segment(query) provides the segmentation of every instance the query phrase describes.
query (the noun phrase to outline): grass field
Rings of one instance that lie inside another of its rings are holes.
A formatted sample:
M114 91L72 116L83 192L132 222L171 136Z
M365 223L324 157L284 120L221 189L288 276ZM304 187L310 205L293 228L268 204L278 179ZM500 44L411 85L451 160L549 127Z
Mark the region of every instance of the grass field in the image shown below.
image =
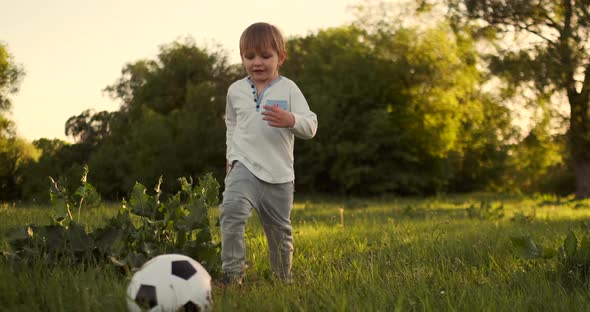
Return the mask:
M429 198L349 199L299 199L291 216L295 232L294 283L284 284L271 278L265 238L255 215L250 220L247 231L249 267L243 287L214 288L214 311L548 311L577 311L590 309L589 289L587 284L568 277L556 259L544 260L525 260L514 257L510 236L526 234L547 246L556 247L562 245L569 230L581 234L587 230L590 219L590 206L588 202L543 196L523 197L482 194ZM23 267L0 262L0 311L126 311L125 290L130 277L119 274L111 266L73 267L49 267L39 264ZM0 207L0 232L29 223L47 224L52 212L45 207L22 207L5 204ZM82 222L93 228L117 212L117 205L113 204L82 212ZM5 250L7 245L5 236L0 236L0 247ZM489 204L488 209L481 208L480 202ZM211 211L214 219L217 211Z

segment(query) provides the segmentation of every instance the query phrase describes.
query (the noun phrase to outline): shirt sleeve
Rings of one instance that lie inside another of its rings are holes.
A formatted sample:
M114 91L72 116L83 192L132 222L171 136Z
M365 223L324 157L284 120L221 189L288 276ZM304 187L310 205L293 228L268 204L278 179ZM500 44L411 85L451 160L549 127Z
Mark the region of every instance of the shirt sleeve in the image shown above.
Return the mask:
M229 89L226 98L225 122L226 126L226 159L229 160L229 156L232 155L233 147L233 135L236 125L236 116L235 111L231 102L231 92Z
M314 137L317 131L318 122L316 114L310 110L309 106L303 94L295 84L290 91L291 111L295 118L295 122L292 131L296 137L304 139L310 139Z

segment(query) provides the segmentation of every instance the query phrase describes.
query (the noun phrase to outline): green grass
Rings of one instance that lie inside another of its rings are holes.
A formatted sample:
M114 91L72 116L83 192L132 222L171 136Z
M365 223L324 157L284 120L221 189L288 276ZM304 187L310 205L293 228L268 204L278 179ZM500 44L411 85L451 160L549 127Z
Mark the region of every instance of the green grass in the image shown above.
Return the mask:
M365 199L311 199L297 202L292 217L295 234L294 283L284 284L271 278L265 238L256 216L251 217L247 230L248 268L244 287L214 288L215 311L469 311L571 311L590 306L589 290L585 284L567 279L567 272L561 272L556 259L546 260L523 260L515 258L511 248L510 235L528 234L536 241L552 247L560 246L570 228L579 233L587 229L590 218L589 202L547 196L515 197L490 194L473 194L469 196L456 196L420 199L415 198ZM125 311L125 291L129 277L118 274L111 266L49 267L39 264L16 266L0 263L0 311ZM5 205L0 207L0 231L27 223L46 224L52 214L46 207L15 207ZM82 221L90 227L97 226L116 213L117 204L82 212ZM480 218L468 217L467 208L479 209L481 200L495 208L502 205L504 217L499 218L482 213ZM6 248L6 239L0 235L0 246Z

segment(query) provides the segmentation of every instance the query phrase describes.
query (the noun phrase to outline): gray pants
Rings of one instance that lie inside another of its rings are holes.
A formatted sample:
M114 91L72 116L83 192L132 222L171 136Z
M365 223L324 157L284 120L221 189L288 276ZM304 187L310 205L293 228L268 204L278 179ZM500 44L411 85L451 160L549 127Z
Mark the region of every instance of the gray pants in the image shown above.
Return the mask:
M283 279L289 278L292 264L293 240L290 216L292 210L294 186L293 182L278 184L270 184L259 179L255 176L242 164L236 160L225 179L225 189L223 193L223 201L220 207L220 220L222 239L222 247L221 254L223 271L228 275L241 276L245 268L246 248L244 235L247 221L251 214L252 208L256 209L268 241L271 266L274 272Z

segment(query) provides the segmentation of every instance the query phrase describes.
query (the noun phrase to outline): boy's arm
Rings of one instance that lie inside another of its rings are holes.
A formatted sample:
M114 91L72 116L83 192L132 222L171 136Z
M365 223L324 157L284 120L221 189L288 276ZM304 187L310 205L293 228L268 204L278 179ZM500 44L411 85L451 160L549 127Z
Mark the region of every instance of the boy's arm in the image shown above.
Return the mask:
M292 129L293 132L296 137L304 139L310 139L314 137L317 131L318 122L316 114L310 110L309 106L303 94L297 86L294 86L290 93L291 111L295 120Z
M229 158L232 153L233 147L233 142L232 138L236 125L236 115L232 105L229 90L226 99L225 121L226 127L226 174L229 169Z

